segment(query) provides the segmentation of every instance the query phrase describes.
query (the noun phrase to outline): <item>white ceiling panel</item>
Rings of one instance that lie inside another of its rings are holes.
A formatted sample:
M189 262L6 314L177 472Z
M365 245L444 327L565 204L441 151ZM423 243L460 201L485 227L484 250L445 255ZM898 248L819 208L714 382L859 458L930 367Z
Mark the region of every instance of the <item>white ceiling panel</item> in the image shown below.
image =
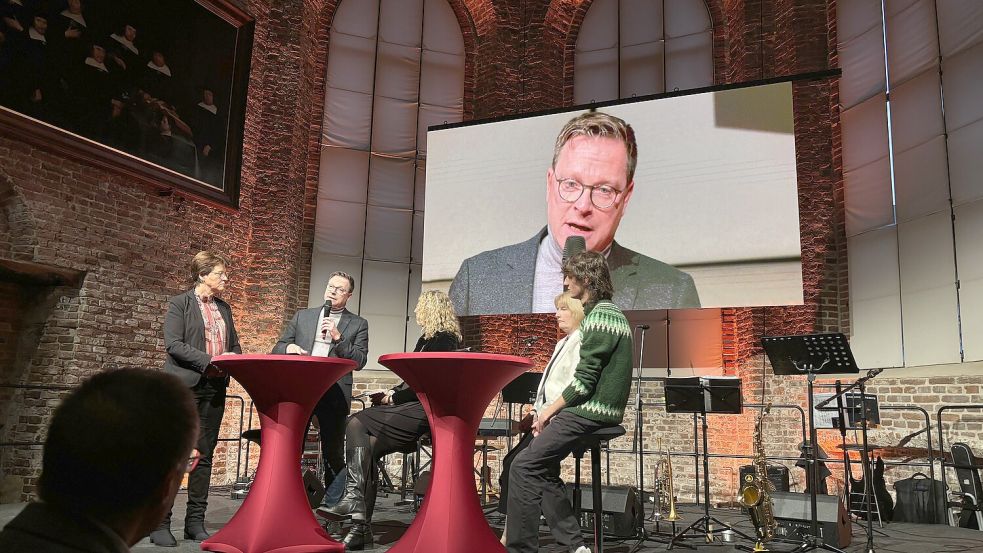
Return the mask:
M330 88L326 91L323 132L323 144L350 148L368 151L372 117L372 95L339 89Z
M897 234L897 227L888 227L848 238L850 309L852 334L850 344L858 364L864 368L903 366L902 335L902 322Z
M331 32L330 45L327 67L326 87L335 88L368 94L372 94L375 59L376 42L374 38L365 38L336 32Z
M935 6L934 0L916 0L893 15L888 15L886 23L889 76L891 80L892 92L898 83L902 83L932 67L937 67L938 54L938 38L936 29Z
M364 151L333 147L324 147L321 151L318 194L319 199L336 200L355 203L365 203L367 191L366 192L369 163L369 153Z
M400 210L370 206L368 207L365 231L365 256L370 259L395 262L406 263L410 262L410 242L412 234L412 212L408 210Z
M424 25L423 46L425 50L433 51L451 54L464 55L465 51L463 36L461 32L461 25L447 0L426 0L424 10Z
M970 123L983 119L983 77L983 42L955 55L943 58L943 87L945 99L945 117L948 131L952 132Z
M882 27L878 25L860 36L845 42L841 42L838 47L838 54L842 75L839 84L841 106L845 109L849 109L873 96L886 91L886 84Z
M401 209L413 209L413 190L415 171L413 158L396 158L374 155L371 158L369 174L368 201L369 205Z
M392 44L380 43L377 58L375 95L412 102L416 102L418 97L420 84L420 60L421 52L419 48Z
M935 137L943 135L944 131L942 112L942 97L937 69L930 69L891 90L891 128L894 152L901 152L922 144Z
M953 202L957 204L963 203L983 197L983 118L973 123L950 132L948 138L948 159L950 175L950 183Z
M609 100L618 98L618 49L614 47L609 49L594 51L580 51L576 52L574 79L574 103L578 105Z
M647 0L621 0L620 17L620 43L623 48L629 46L660 41L664 38L663 31L662 2Z
M379 0L359 0L357 1L341 2L331 23L333 31L369 38L376 40L378 23Z
M397 156L408 157L414 154L416 147L417 103L408 101L376 96L373 118L372 151Z
M379 27L379 34L380 42L395 44L417 48L421 47L421 39L423 24L423 0L382 0L381 19Z
M666 38L681 37L704 32L712 29L708 11L704 0L664 0L665 8Z
M709 54L712 50L712 36L710 32L706 32L679 38L672 38L668 39L667 66L667 91L692 89L711 85L713 81L713 59Z
M323 252L336 255L351 256L362 256L362 236L365 225L365 205L331 200L318 200L315 223L315 247Z
M576 48L578 52L600 50L618 47L618 0L595 0L588 9L583 21L578 35Z
M903 333L906 366L914 366L960 362L956 288L955 283L952 224L950 214L946 211L911 221L898 224L901 279L901 293Z
M422 57L420 99L421 103L444 106L459 111L463 111L463 95L465 60L464 54L450 54L424 50Z
M950 56L983 41L983 3L978 0L944 0L937 3L939 31L942 55Z
M634 96L642 96L664 92L665 88L663 59L664 53L664 43L660 41L634 45L622 48L621 55L621 96L626 98Z
M963 339L966 361L977 361L983 359L983 320L983 200L955 207L955 241L960 283L959 297Z

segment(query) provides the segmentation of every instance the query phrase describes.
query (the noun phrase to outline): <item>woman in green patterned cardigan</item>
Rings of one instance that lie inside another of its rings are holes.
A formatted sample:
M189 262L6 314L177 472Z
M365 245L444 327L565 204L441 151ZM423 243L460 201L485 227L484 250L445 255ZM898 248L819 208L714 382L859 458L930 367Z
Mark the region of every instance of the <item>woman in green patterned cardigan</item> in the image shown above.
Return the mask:
M540 414L533 427L535 437L529 446L514 459L510 472L506 547L510 553L534 553L538 551L538 531L540 506L548 502L565 522L560 525L571 533L567 542L572 553L589 553L573 514L573 509L565 495L562 482L550 468L570 454L578 438L602 428L620 424L623 418L631 381L632 344L631 329L626 317L611 300L613 289L609 270L604 255L589 251L572 256L563 266L564 283L571 295L584 303L585 318L580 327L582 338L580 357L572 382L557 399Z

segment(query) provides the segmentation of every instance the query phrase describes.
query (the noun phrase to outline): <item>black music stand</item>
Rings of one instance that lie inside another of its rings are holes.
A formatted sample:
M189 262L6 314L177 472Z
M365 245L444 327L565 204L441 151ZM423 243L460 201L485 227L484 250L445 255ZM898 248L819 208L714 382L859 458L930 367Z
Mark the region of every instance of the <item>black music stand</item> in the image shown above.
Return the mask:
M796 553L803 553L817 549L822 549L836 553L844 553L841 549L823 543L819 535L817 508L818 465L816 448L817 434L814 417L814 382L818 374L845 373L860 373L844 334L838 333L798 336L762 337L761 342L776 375L807 375L807 386L809 421L809 444L804 447L809 468L809 476L814 485L810 487L811 527L811 535L804 535L802 543L792 551Z
M685 534L692 530L701 530L706 537L706 543L713 543L715 533L729 530L748 540L752 538L711 515L709 511L710 503L708 440L707 414L740 414L743 410L740 378L714 377L679 377L665 379L665 392L666 410L670 413L696 413L702 416L702 439L703 451L702 456L704 475L704 515L673 536L666 549L672 549L678 541L690 537ZM715 523L719 526L714 528L711 523ZM681 543L677 545L689 545Z

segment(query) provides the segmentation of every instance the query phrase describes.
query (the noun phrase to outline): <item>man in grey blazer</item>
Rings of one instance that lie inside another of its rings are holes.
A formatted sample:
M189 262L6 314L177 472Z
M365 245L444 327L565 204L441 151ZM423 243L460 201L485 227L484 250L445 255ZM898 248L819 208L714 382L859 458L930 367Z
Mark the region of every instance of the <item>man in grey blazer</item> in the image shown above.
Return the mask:
M458 315L554 312L553 299L563 291L562 261L564 244L569 236L583 236L588 250L603 253L607 258L615 291L613 301L623 310L675 309L700 307L699 297L691 276L667 264L621 246L613 239L633 193L637 146L633 129L621 119L601 112L588 112L573 118L564 126L556 140L552 164L546 173L547 225L528 241L481 253L465 260L456 275L449 292Z
M324 306L299 310L288 324L271 353L278 354L294 354L345 358L355 361L357 370L361 370L367 362L368 346L368 324L366 320L348 311L346 305L354 290L355 280L351 275L339 271L331 274L326 288ZM318 402L314 409L320 428L321 451L324 464L325 489L329 488L331 483L344 466L344 431L352 396L353 376L349 372L327 391Z

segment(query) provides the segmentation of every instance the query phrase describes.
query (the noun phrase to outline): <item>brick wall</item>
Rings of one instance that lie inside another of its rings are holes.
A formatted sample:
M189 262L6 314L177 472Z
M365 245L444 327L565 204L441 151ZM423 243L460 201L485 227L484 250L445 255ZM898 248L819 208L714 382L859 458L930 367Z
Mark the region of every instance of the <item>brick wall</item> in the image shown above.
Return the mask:
M317 190L319 140L330 23L338 0L317 0L289 3L249 0L241 5L257 19L245 127L241 203L238 211L216 209L186 195L163 196L123 177L21 143L16 136L0 137L0 256L84 273L79 288L52 290L35 350L21 369L5 372L3 384L69 386L88 375L118 365L159 368L163 360L160 330L167 298L183 290L185 266L198 249L211 248L230 254L233 274L228 297L247 352L268 352L282 326L307 296ZM803 380L767 375L761 386L762 358L758 340L763 335L849 329L842 177L836 78L795 84L794 95L805 306L724 310L722 328L725 371L743 377L747 402L761 393L776 403L804 404ZM569 105L573 96L573 50L589 2L570 0L450 0L466 41L465 118L485 118ZM710 0L715 83L732 83L835 67L835 0ZM488 351L523 354L522 338L536 336L540 338L527 352L541 369L551 353L557 335L550 316L473 317L463 322L467 343ZM0 442L38 442L62 391L0 388L0 398L9 409L0 412ZM980 378L891 379L882 374L873 387L892 402L923 402L934 410L940 402L971 402L979 390ZM39 465L39 447L0 447L0 501L30 497ZM692 419L650 408L645 411L644 445L652 451L661 437L665 447L681 452L692 448ZM714 452L749 454L754 412L739 416L711 417L711 447ZM778 409L765 423L770 455L794 454L799 440L796 412ZM729 499L739 461L713 460L715 500ZM982 423L972 416L947 421L947 437L981 445ZM891 413L874 439L891 441L908 432L915 422L902 413ZM216 458L215 483L228 483L235 477L235 448L223 443ZM393 386L395 378L386 373L364 372L356 375L356 391ZM612 454L613 482L634 483L633 456ZM692 495L692 461L684 457L673 461L681 496ZM231 400L221 435L232 438L240 428L239 404ZM646 402L661 401L661 383L645 382L642 392ZM613 445L630 450L635 411L630 408L625 422L630 434ZM0 363L8 353L10 322L0 328ZM10 313L9 294L0 293L0 313ZM648 482L655 458L648 458ZM229 394L244 394L235 384Z
M299 297L306 297L312 231L305 224L305 212L316 186L320 113L311 107L322 105L327 26L335 2L287 3L253 0L241 4L257 20L246 116L240 209L218 209L185 195L160 196L156 191L120 175L92 167L24 143L14 136L0 135L0 226L7 231L0 242L0 256L85 273L79 290L63 292L42 324L44 330L27 364L15 374L5 373L3 385L74 385L82 378L111 367L131 365L159 369L163 361L163 340L160 331L168 297L186 290L185 275L191 257L200 249L213 249L230 255L232 279L228 293L245 351L266 352L272 347L284 319L295 311ZM59 391L7 392L9 408L0 442L41 442ZM30 497L39 465L39 447L0 447L3 501ZM215 482L229 481L234 475L234 464L221 446L216 458ZM222 435L229 436L238 428L238 408L231 402Z

